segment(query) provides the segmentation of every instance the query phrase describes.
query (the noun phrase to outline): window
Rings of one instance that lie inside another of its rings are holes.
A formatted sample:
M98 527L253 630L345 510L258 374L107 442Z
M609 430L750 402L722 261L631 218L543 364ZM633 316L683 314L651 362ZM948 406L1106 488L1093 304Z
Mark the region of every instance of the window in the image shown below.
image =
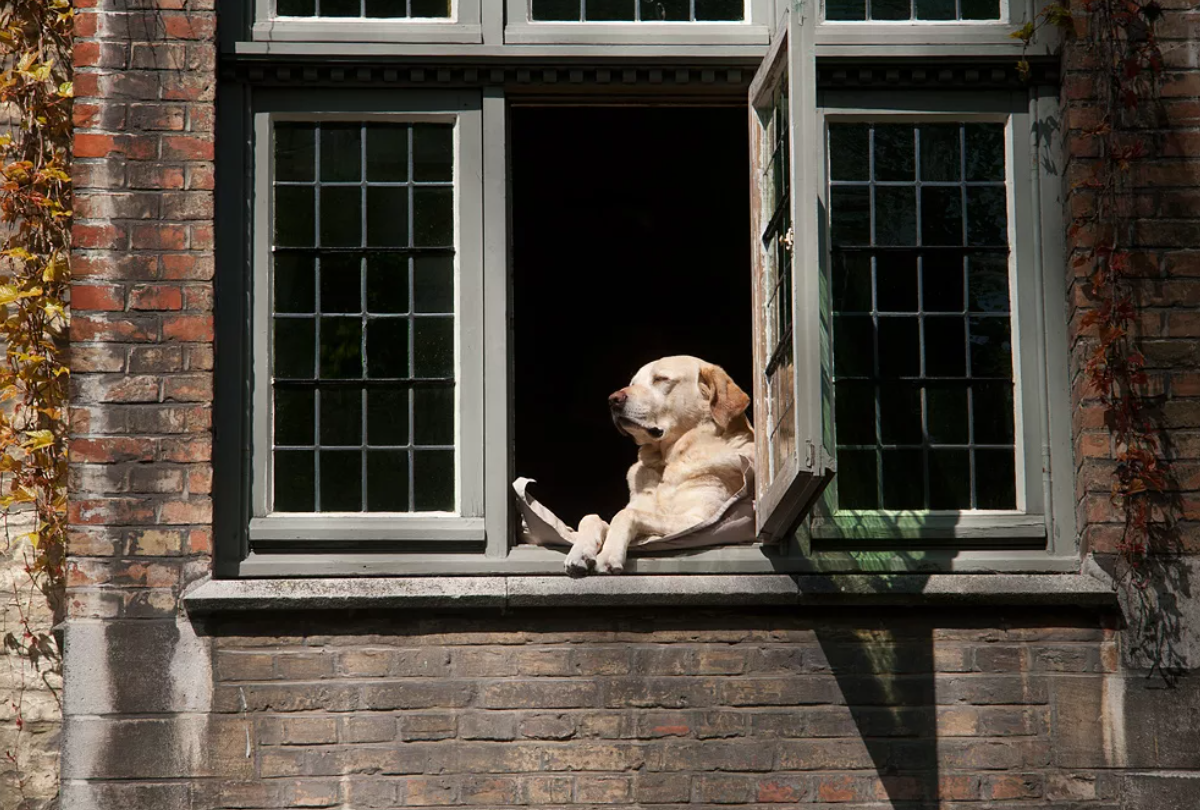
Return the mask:
M1046 141L1057 98L1009 79L1020 45L999 32L1010 8L978 0L862 6L702 0L509 0L504 8L471 0L273 0L226 51L219 125L217 486L218 568L223 576L558 573L561 553L524 545L509 486L517 474L540 478L546 503L568 520L621 508L632 448L613 434L603 402L642 362L664 354L693 353L725 366L753 396L760 545L635 559L633 574L855 570L860 550L902 549L889 566L927 570L1070 569L1074 556L1069 461L1062 299L1061 263L1055 154ZM707 312L713 320L642 318L633 303L662 290L674 290L682 313ZM590 462L577 471L561 464L564 447Z
M506 42L516 44L655 44L725 46L753 44L765 45L770 39L771 0L507 0Z
M825 19L832 22L857 21L865 20L906 22L911 21L927 22L940 21L997 21L1001 19L1001 0L827 0L825 7Z
M479 228L479 110L434 111L446 97L410 95L413 104L428 101L421 113L345 112L346 104L324 95L329 111L298 114L273 107L270 96L256 116L260 271L256 273L255 363L260 373L255 412L256 514L250 528L251 539L271 540L297 531L336 536L354 532L359 539L481 539L481 365L474 321L481 319L481 271L475 235L464 239L463 230Z
M400 39L426 43L478 43L482 41L480 10L480 0L255 0L256 19L252 32L254 40L287 42L386 42Z

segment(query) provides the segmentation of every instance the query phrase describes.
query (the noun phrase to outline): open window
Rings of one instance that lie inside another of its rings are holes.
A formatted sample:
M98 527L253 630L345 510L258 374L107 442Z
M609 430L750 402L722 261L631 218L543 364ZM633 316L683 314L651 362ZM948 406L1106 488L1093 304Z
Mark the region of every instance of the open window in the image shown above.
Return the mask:
M822 259L824 242L818 205L818 180L823 151L815 116L816 104L813 40L814 21L811 12L789 12L782 16L772 47L749 90L751 133L752 274L754 325L754 392L757 451L757 508L759 533L765 541L777 540L793 530L800 519L809 512L834 473L829 402L831 390L828 290Z

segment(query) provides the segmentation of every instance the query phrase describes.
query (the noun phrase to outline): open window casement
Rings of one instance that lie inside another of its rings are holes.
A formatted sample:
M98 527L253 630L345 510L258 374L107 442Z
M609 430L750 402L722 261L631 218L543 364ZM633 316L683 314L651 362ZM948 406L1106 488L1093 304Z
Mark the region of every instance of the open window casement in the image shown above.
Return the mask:
M813 34L816 14L816 0L794 1L781 18L773 43L750 88L752 242L753 276L757 513L757 529L764 542L775 542L788 535L813 506L835 471L831 416L823 405L831 388L827 285L822 283L819 178L823 152L817 124Z

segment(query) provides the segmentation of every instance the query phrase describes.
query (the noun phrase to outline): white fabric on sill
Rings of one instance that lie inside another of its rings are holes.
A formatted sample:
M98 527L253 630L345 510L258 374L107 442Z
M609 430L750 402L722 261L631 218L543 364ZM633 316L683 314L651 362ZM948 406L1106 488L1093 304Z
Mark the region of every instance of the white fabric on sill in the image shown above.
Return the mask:
M750 544L757 540L752 473L747 469L742 486L712 517L688 529L665 537L652 539L646 537L636 538L630 545L630 551L646 552L691 549L717 546ZM530 494L529 485L536 482L532 479L521 477L512 483L523 520L523 541L542 546L572 546L576 532Z

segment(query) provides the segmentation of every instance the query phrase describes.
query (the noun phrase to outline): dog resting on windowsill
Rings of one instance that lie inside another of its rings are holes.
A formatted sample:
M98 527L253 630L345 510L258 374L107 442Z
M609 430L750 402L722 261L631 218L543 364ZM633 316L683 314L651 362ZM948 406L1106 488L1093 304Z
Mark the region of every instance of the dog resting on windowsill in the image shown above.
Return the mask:
M676 356L659 359L641 368L627 386L609 396L610 413L618 430L638 444L638 459L627 474L631 500L608 524L595 514L582 518L564 565L570 576L584 576L591 570L615 574L623 572L630 544L651 549L656 542L720 520L736 499L742 499L751 516L748 525L743 515L734 532L742 543L753 539L752 499L755 434L745 414L750 399L722 368L694 357ZM695 547L701 543L678 542L674 547Z

